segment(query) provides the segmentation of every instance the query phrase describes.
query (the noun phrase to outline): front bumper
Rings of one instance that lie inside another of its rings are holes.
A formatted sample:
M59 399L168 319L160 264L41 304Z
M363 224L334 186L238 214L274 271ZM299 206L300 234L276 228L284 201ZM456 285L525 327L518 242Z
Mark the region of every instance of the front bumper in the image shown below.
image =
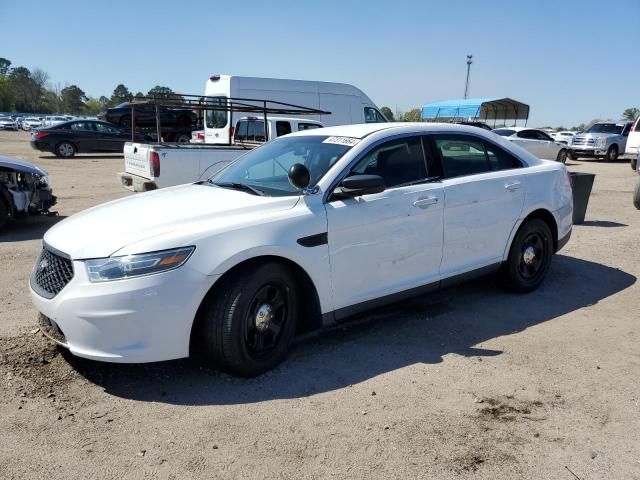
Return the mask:
M569 146L570 152L576 156L585 157L604 157L607 152L607 148L601 148L593 146L585 146L581 145L579 146Z
M54 298L47 299L37 294L30 285L31 297L34 305L41 314L40 323L43 333L67 348L75 355L94 360L121 363L139 363L169 360L188 357L192 323L202 300L218 276L208 276L188 267L188 263L175 270L148 276L101 283L89 283L83 262L73 261L74 277Z
M154 190L158 188L155 182L146 178L125 172L118 172L117 175L124 188L136 192L142 192Z

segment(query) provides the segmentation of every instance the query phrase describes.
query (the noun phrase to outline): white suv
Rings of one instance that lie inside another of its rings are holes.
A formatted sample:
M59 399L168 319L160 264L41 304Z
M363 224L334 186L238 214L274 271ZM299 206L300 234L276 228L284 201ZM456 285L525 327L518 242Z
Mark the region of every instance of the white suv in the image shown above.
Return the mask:
M473 276L499 271L506 286L520 293L534 290L544 279L554 254L568 241L572 228L572 192L566 168L562 164L539 159L504 139L478 128L458 125L382 123L333 127L292 133L252 150L207 181L138 194L81 212L55 225L45 234L43 251L36 262L30 282L33 302L40 313L42 330L77 356L112 362L150 362L185 357L195 351L232 373L251 376L271 368L284 358L296 333L332 324L363 310L436 289Z

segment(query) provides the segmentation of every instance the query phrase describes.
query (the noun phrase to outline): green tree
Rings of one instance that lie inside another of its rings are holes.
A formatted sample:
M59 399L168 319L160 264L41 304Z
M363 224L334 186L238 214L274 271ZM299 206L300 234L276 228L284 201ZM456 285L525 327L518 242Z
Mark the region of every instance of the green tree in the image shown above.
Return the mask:
M386 106L382 106L380 110L381 112L385 117L388 121L392 122L396 121L396 120L393 113L389 107Z
M146 96L140 91L139 91L135 94L135 97L142 97Z
M6 75L0 75L0 111L12 111L14 108L13 101L13 93L9 85L8 79Z
M111 106L114 106L124 102L128 101L132 95L126 86L120 83L114 90L112 94L109 102Z
M626 121L631 121L640 116L640 110L639 108L631 107L633 108L629 108L625 109L622 115L622 119Z
M0 58L0 75L4 76L8 74L10 70L11 63L12 62L5 58Z
M62 105L63 111L69 113L79 113L83 111L85 107L84 101L86 100L85 92L75 85L71 85L62 89L61 93Z
M417 108L415 108L405 113L401 115L400 121L405 122L421 122L422 120L421 109Z
M149 91L147 95L157 98L163 99L176 100L181 101L182 97L176 94L168 87L156 85Z
M32 78L31 73L26 67L17 67L12 69L8 76L9 86L13 94L14 100L14 106L17 111L28 112L36 111L43 93L42 87Z
M101 98L93 97L88 97L84 103L84 113L91 115L95 115L104 110L105 104L101 100Z

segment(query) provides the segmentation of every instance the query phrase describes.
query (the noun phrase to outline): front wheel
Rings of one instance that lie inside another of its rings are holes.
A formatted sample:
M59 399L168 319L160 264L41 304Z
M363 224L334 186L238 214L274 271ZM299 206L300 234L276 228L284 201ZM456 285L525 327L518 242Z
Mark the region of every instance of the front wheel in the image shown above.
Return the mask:
M0 198L0 232L4 228L7 222L8 218L8 210L4 202Z
M541 284L545 277L550 265L553 252L553 242L552 233L547 223L540 219L532 219L523 224L518 231L511 246L508 259L503 266L501 274L504 286L510 290L522 293L533 291Z
M605 162L613 162L617 160L618 156L618 149L617 145L611 145L607 151L606 155L604 157Z
M636 186L634 192L633 203L636 208L640 210L640 178L636 184Z
M179 144L189 144L191 140L191 135L184 133L177 135L175 141Z
M568 158L575 161L576 160L578 160L578 156L573 152L572 151L568 151L567 154Z
M130 129L132 124L131 116L125 115L120 119L119 126L123 129Z
M565 164L567 159L567 151L566 149L562 149L558 152L556 160L557 161L564 164Z
M270 370L286 357L295 335L298 312L298 289L294 276L286 266L273 262L246 267L222 282L204 306L202 314L196 326L196 335L195 340L203 357L227 372L247 377L255 376Z

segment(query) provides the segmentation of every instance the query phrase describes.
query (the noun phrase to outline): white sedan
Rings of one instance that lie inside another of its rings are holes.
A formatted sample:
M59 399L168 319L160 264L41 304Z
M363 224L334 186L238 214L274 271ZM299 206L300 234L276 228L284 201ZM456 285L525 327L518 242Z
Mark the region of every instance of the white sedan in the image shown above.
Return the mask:
M573 138L576 134L576 132L570 131L559 131L552 135L555 141L561 143L568 145Z
M555 140L546 133L540 130L522 127L507 127L492 130L493 133L500 135L520 146L539 158L544 159L555 160L562 163L566 162L568 152L567 145Z
M249 376L264 372L283 360L296 334L330 325L366 309L431 291L477 275L498 272L505 286L520 293L538 288L547 273L554 253L567 244L572 230L572 190L565 165L539 159L488 131L463 125L379 123L315 129L283 136L251 151L207 181L138 194L81 212L55 225L45 235L43 249L30 278L31 293L44 332L78 356L110 362L146 362L182 358L194 353L232 373Z

